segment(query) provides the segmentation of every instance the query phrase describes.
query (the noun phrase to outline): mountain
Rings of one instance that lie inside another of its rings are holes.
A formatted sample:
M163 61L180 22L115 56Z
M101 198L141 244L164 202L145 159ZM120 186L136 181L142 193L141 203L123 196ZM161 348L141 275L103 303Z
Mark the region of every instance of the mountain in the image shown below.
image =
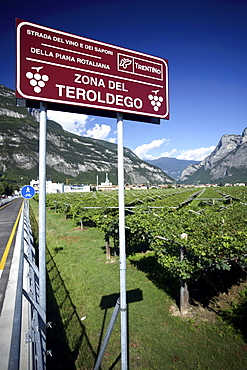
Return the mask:
M146 160L146 162L152 165L154 165L158 167L168 175L178 181L182 174L182 172L185 168L191 164L196 164L200 163L199 161L187 160L181 160L174 158L164 157L160 157L160 158L153 160Z
M241 135L223 135L213 152L200 163L194 165L190 165L183 171L179 182L184 184L209 183L233 183L242 182L247 183L247 129L246 127Z
M95 184L97 176L99 182L105 181L105 176L107 172L109 179L113 184L117 184L117 145L103 140L98 140L91 138L83 137L66 132L57 122L47 120L47 147L46 151L47 157L47 178L54 181L65 182L67 178L71 179L74 178L76 182ZM39 110L35 109L28 109L16 106L14 91L0 84L0 180L4 179L14 181L19 184L29 183L30 179L38 177L39 145ZM151 165L141 160L128 148L124 148L125 182L131 184L170 184L175 182L159 168Z

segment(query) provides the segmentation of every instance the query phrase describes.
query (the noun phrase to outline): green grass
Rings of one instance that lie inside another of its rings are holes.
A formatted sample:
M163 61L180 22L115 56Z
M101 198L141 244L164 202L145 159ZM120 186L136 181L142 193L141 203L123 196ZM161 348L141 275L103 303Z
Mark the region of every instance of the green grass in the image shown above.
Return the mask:
M112 297L116 297L119 292L119 259L107 263L105 257L103 236L97 228L89 228L81 231L72 220L64 220L63 216L56 214L52 211L47 211L47 270L48 274L47 285L47 320L52 322L53 329L47 329L48 344L47 349L52 349L53 357L48 358L47 369L93 369L99 346L103 339L113 311ZM174 283L170 280L163 280L152 259L152 253L140 254L133 256L127 260L127 291L133 291L133 301L128 306L129 336L129 369L188 369L241 370L247 367L247 346L240 334L234 330L230 324L218 321L214 324L197 319L184 318L171 315L170 310L176 304L169 294L174 290ZM120 352L120 318L118 318L103 359L101 369L121 369ZM32 208L37 216L37 202L31 201ZM103 296L106 303L107 308L99 307ZM161 282L157 285L157 275Z

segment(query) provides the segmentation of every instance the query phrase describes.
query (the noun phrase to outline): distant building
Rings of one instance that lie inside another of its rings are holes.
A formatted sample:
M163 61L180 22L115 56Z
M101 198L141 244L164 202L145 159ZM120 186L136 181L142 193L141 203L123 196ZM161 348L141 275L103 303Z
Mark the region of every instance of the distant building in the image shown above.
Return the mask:
M108 173L106 173L106 178L105 182L101 182L101 185L98 185L97 187L98 189L96 190L103 191L111 191L113 187L111 182L109 182L108 177Z
M64 185L64 192L90 192L91 188L90 185Z
M49 180L47 180L46 183L46 193L48 194L55 193L74 192L90 192L91 189L89 185L64 185L63 183L59 183ZM31 180L30 183L31 186L33 186L36 192L39 192L39 180Z

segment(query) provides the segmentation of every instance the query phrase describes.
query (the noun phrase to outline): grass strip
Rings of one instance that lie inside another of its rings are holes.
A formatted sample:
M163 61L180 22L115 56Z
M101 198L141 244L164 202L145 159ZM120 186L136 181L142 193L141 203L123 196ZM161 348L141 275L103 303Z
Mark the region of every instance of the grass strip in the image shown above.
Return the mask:
M118 257L109 262L106 261L103 236L97 228L87 228L80 230L73 220L64 220L62 216L51 211L47 211L47 295L47 320L53 323L53 328L48 330L48 349L52 349L53 357L48 359L48 368L65 369L93 369L95 360L110 320L119 291L119 262ZM129 369L188 369L241 370L246 368L247 354L247 346L240 334L230 326L221 321L213 323L172 314L175 303L170 294L174 287L174 282L164 279L163 283L154 285L152 277L160 272L156 270L152 252L131 256L127 261L127 290L130 291L131 301L128 306L129 336ZM102 362L101 369L120 369L120 321L118 317ZM33 200L31 204L37 220L38 208L37 203ZM160 276L161 282L164 277ZM145 269L141 268L145 264Z

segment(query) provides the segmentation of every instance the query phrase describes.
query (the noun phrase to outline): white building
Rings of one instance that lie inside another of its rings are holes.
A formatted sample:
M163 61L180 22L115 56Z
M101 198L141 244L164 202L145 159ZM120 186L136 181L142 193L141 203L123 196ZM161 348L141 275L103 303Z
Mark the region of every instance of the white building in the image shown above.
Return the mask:
M90 189L90 185L64 185L64 192L90 192L91 188Z
M111 191L112 189L112 184L113 183L109 182L108 177L108 173L106 173L106 178L105 182L101 182L101 183L102 184L97 186L97 190L102 191Z
M46 193L48 194L55 193L74 192L89 192L90 190L90 186L88 185L65 185L62 183L57 183L50 180L47 180L46 183ZM31 180L30 183L31 186L33 186L36 192L39 192L39 180Z

